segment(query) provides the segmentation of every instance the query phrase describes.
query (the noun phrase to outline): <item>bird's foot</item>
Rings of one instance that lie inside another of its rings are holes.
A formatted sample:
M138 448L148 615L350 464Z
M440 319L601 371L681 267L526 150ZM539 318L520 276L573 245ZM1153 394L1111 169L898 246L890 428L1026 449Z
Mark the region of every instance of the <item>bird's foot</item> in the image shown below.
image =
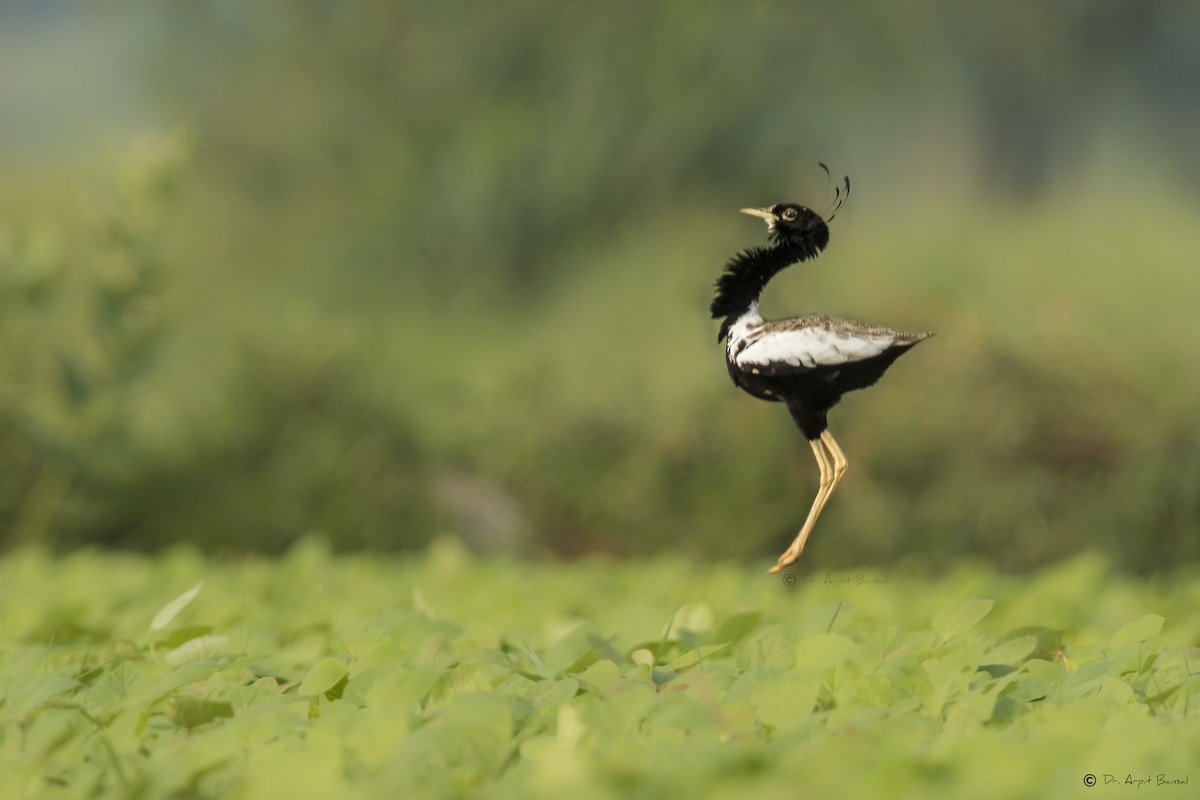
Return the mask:
M799 557L799 552L794 553L789 549L779 557L777 564L768 569L766 574L771 575L776 574L797 561Z

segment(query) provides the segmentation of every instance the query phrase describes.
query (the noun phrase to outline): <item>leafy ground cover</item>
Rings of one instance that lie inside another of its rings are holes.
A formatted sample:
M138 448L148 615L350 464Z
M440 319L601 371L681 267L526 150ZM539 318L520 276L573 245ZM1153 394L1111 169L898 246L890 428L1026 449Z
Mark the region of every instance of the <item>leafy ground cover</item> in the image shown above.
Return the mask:
M1080 556L1028 577L1005 576L968 563L932 577L915 568L798 573L780 580L743 565L658 560L559 564L473 559L451 543L439 542L420 558L392 559L334 555L310 540L278 559L214 560L184 550L157 557L85 553L55 559L36 550L18 550L0 560L0 797L27 797L833 797L931 797L1112 796L1147 787L1157 796L1188 796L1200 756L1199 578L1190 575L1139 581L1116 574L1097 556Z

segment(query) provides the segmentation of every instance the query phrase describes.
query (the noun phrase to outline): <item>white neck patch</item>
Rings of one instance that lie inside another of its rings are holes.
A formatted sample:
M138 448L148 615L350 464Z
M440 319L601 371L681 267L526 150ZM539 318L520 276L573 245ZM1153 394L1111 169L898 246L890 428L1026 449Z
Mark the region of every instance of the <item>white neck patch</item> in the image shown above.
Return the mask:
M739 350L745 339L763 323L757 301L753 301L744 313L736 319L729 329L727 349L732 352Z

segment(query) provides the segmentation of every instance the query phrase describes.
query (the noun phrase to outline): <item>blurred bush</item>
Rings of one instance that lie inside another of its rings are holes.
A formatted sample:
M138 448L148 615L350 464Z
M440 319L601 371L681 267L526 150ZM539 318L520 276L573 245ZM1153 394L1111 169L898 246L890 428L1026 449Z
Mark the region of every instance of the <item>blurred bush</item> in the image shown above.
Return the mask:
M810 544L810 559L832 565L919 555L935 563L972 553L1017 570L1087 547L1103 548L1133 569L1151 569L1200 555L1200 379L1190 365L1200 344L1189 298L1196 295L1195 150L1175 137L1198 110L1172 91L1200 65L1181 34L1197 17L1185 4L1054 8L1023 4L1001 47L975 46L994 29L995 13L919 5L897 16L891 4L707 7L681 3L592 6L273 3L179 4L133 15L145 26L145 75L168 133L144 139L125 166L105 166L113 189L89 194L87 225L64 203L44 223L15 225L0 240L0 523L3 541L155 548L185 539L215 550L277 550L314 529L344 548L410 548L449 528L484 550L773 558L803 521L817 478L806 447L783 410L751 400L730 387L706 312L710 284L728 255L762 236L730 211L786 198L818 203L826 187L815 161L849 159L857 189L820 261L785 274L764 298L770 315L818 310L941 333L895 367L878 389L847 398L831 420L853 466ZM1153 170L1127 155L1148 141L1160 149ZM1149 132L1109 124L1135 113Z
M141 381L154 366L161 320L157 294L163 266L156 244L156 222L172 189L173 174L184 157L164 140L147 140L130 162L122 191L90 197L91 230L78 241L68 241L61 228L47 224L7 236L0 246L0 350L4 372L0 380L0 449L5 457L3 513L11 542L31 542L55 533L69 541L79 529L93 531L106 508L95 492L84 490L137 458L129 427Z

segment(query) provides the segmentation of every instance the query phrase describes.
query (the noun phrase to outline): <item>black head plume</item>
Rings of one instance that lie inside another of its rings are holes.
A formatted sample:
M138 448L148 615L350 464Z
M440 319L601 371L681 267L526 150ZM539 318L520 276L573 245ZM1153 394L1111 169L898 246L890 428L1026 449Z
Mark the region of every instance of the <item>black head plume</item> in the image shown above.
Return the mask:
M849 176L843 176L841 184L834 187L835 193L831 209L826 219L827 223L832 221L844 203L849 198L851 187ZM827 183L832 181L831 172L826 164L822 162L817 162L827 176Z

